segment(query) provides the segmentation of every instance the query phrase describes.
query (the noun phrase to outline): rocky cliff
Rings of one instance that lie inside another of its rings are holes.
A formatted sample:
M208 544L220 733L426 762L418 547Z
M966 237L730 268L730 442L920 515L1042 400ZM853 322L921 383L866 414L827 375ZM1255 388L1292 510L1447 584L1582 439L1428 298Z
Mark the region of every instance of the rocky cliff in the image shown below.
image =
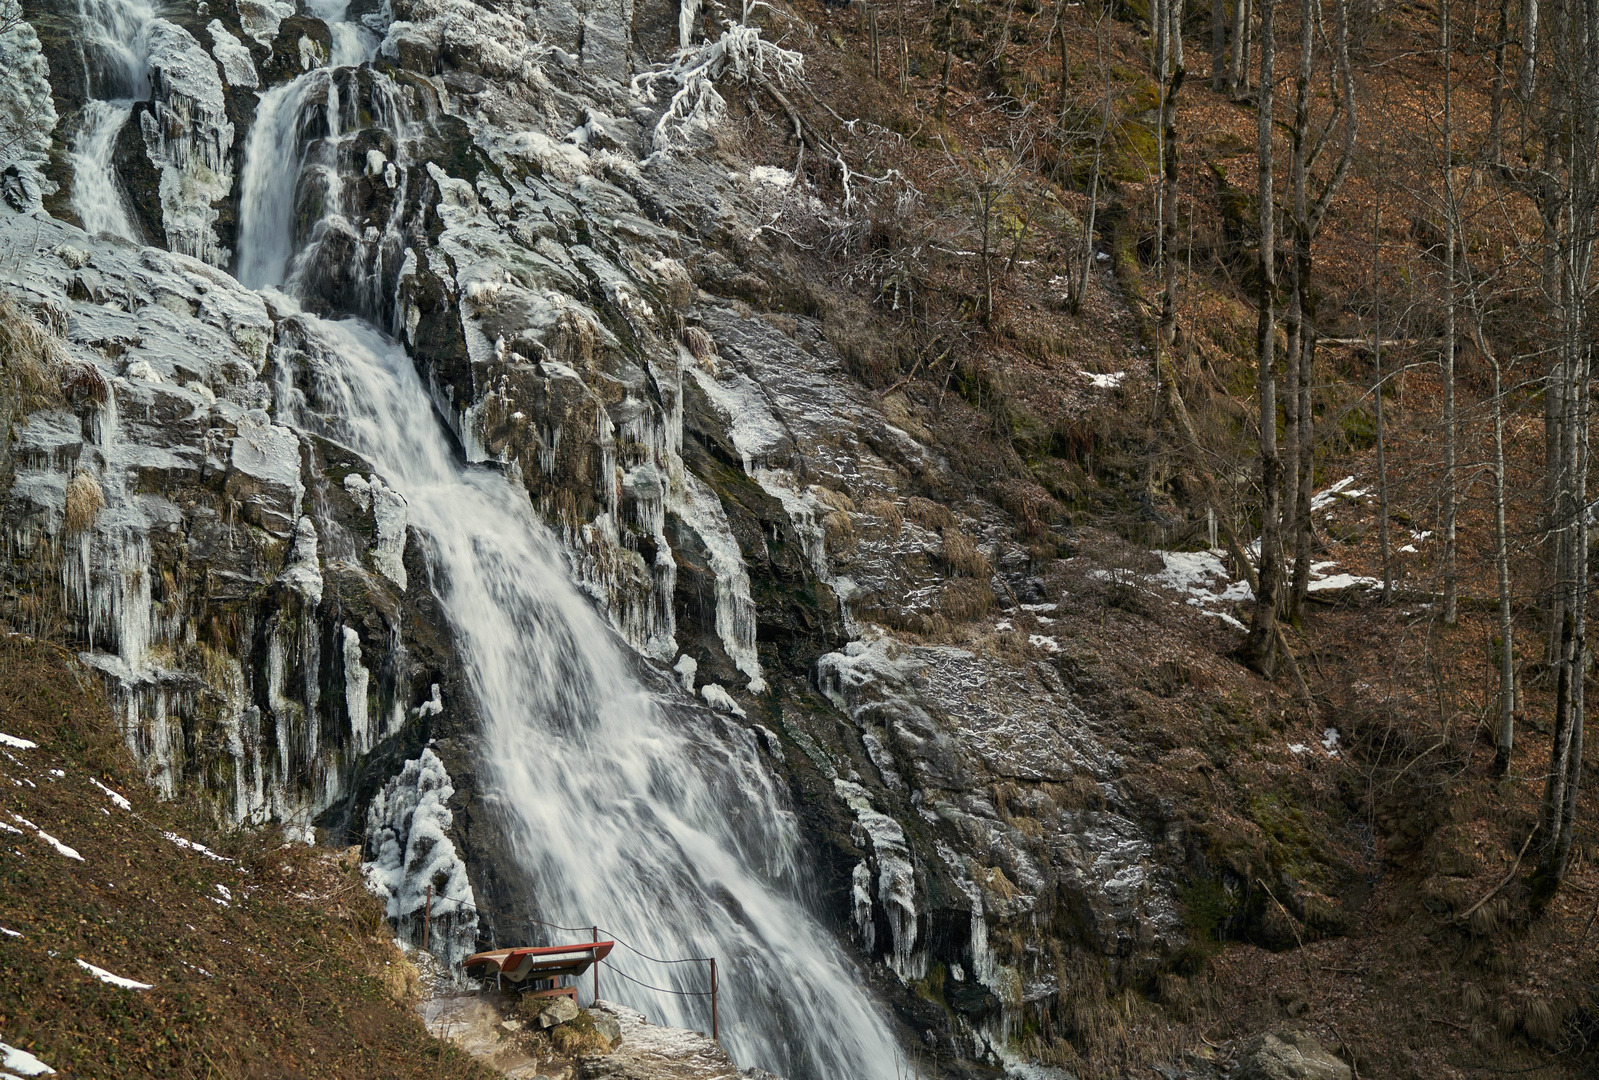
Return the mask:
M442 823L472 882L456 892L494 910L538 915L538 887L519 869L480 756L476 705L403 492L345 445L297 421L316 408L308 315L365 317L403 343L467 462L511 476L562 542L571 573L662 693L721 715L791 805L812 870L810 905L868 969L906 1044L952 1073L1024 1061L1072 1029L1073 997L1146 983L1178 960L1193 935L1176 895L1193 842L1166 807L1129 789L1120 717L1082 699L1082 659L1048 631L1062 589L1046 580L1075 542L1011 493L980 489L931 439L901 397L871 394L855 379L768 221L794 176L744 155L724 125L730 97L760 95L769 110L804 79L804 61L747 14L683 2L401 2L346 12L265 0L151 10L137 20L138 78L121 74L74 4L29 0L2 81L25 97L47 66L51 99L34 110L53 141L8 162L14 198L0 214L0 273L13 320L41 343L25 378L21 344L10 345L3 469L6 617L12 628L70 643L106 679L130 746L161 793L206 798L221 821L364 840L373 798L392 778L440 766L455 789ZM275 207L239 179L250 142L275 132L292 148L293 202ZM113 144L108 189L128 228L91 235L91 137ZM396 837L387 788L369 856L403 880L410 816ZM276 214L293 240L280 251L240 247L249 216ZM414 927L421 890L393 885L389 915ZM349 35L371 35L376 61L337 66ZM108 120L95 104L113 96L129 102Z

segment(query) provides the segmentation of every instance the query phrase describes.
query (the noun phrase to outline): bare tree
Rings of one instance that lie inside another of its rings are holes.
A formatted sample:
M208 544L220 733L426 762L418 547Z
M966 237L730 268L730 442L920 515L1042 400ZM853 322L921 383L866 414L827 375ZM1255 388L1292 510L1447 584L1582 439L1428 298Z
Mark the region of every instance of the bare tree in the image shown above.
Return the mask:
M1261 0L1260 77L1257 142L1259 221L1260 230L1257 339L1262 505L1258 588L1243 656L1268 678L1275 670L1278 635L1277 609L1282 576L1281 508L1281 470L1276 441L1277 408L1274 364L1275 342L1275 296L1276 290L1273 131L1273 109L1275 45L1273 19L1275 0Z
M1332 202L1346 180L1353 158L1358 136L1358 105L1348 51L1347 0L1336 0L1332 64L1338 95L1325 127L1313 137L1309 104L1316 57L1315 35L1320 23L1320 0L1302 0L1301 49L1292 132L1291 219L1292 254L1288 316L1286 434L1289 477L1285 492L1285 523L1291 524L1295 559L1293 586L1287 599L1289 615L1296 617L1308 591L1312 548L1311 496L1314 479L1314 422L1312 402L1316 332L1308 301L1313 245ZM1337 161L1318 192L1313 192L1313 167L1340 119L1343 139Z
M1226 83L1227 94L1235 97L1248 89L1248 80L1251 0L1233 0L1232 39Z
M1382 366L1382 292L1380 276L1381 258L1381 192L1380 188L1373 206L1372 280L1373 300L1371 342L1374 370L1375 452L1378 477L1378 512L1383 604L1392 603L1394 582L1390 536L1390 500L1386 461L1384 402L1385 382Z
M1458 495L1456 472L1457 445L1456 388L1457 304L1456 275L1458 208L1455 196L1453 146L1453 85L1454 45L1451 18L1451 0L1440 0L1440 24L1444 70L1442 132L1443 215L1445 224L1444 305L1445 320L1442 365L1444 447L1442 494L1442 531L1443 623L1455 625L1458 615L1457 515Z
M1079 314L1086 297L1091 271L1097 255L1094 238L1104 147L1110 132L1114 99L1108 55L1106 12L1102 12L1096 26L1096 59L1103 91L1099 104L1100 121L1094 144L1094 153L1091 167L1087 211L1082 224L1080 242L1080 260L1075 281L1068 283L1069 308L1073 314Z
M1540 810L1541 853L1534 879L1534 904L1545 904L1566 877L1581 779L1585 720L1585 684L1590 661L1586 643L1589 519L1587 481L1593 327L1589 319L1596 228L1599 224L1599 45L1593 0L1584 0L1577 12L1556 9L1549 28L1547 87L1541 127L1547 180L1539 187L1546 228L1546 282L1558 325L1556 364L1546 393L1557 400L1546 408L1546 425L1554 419L1554 429L1546 438L1553 453L1546 464L1553 496L1546 544L1552 549L1551 618L1557 630L1553 660L1556 678L1550 759Z

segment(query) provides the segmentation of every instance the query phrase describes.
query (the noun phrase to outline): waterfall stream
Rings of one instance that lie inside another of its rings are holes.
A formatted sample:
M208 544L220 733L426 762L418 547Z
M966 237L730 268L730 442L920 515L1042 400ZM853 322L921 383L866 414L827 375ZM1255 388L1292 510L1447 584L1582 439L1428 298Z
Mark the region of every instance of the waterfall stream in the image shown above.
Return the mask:
M889 1027L854 963L802 901L810 886L795 816L762 761L756 735L744 724L689 702L664 678L651 690L624 644L572 582L563 550L513 478L461 462L407 353L361 319L332 320L293 315L302 333L280 336L278 418L324 434L360 453L409 503L410 521L424 540L432 584L450 620L482 723L482 787L507 818L514 854L537 888L536 910L559 923L602 925L645 954L663 958L715 956L720 960L722 1040L738 1062L779 1071L793 1080L887 1080L905 1071ZM317 68L262 94L239 179L238 275L249 286L305 293L307 250L339 212L341 93L353 66L370 60L377 44L371 30L344 21L344 4L312 1L310 10L332 23L335 68ZM89 43L120 42L120 67L107 61L79 139L75 204L89 227L131 234L111 154L131 97L148 81L138 42L151 15L135 1L84 0ZM619 947L615 970L603 970L604 996L642 1010L652 1021L709 1030L709 1002L669 992L705 989L703 965L656 966ZM297 236L296 212L301 184L320 183L324 222ZM403 117L384 118L399 141ZM363 67L380 91L387 77Z
M127 239L139 239L113 166L114 145L136 101L149 93L147 58L149 25L156 16L148 0L81 0L79 10L84 32L80 39L80 54L86 81L86 102L70 151L74 175L71 201L87 233L106 232Z

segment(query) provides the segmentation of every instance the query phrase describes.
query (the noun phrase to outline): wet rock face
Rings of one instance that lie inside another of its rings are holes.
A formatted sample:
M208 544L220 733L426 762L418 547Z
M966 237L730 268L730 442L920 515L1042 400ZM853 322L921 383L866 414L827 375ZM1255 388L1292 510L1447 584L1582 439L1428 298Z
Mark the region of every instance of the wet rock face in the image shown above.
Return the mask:
M451 655L436 642L385 551L405 544L370 495L369 466L344 449L281 424L272 386L300 355L291 317L195 259L90 239L68 226L39 217L27 220L28 242L4 285L40 318L66 329L66 349L49 375L60 385L58 403L20 417L2 516L11 556L5 567L10 625L63 638L106 677L124 720L124 735L154 784L168 795L187 788L210 800L222 821L284 823L306 836L319 816L334 822L383 778L367 774L366 758L449 726L425 705L436 683L456 692Z

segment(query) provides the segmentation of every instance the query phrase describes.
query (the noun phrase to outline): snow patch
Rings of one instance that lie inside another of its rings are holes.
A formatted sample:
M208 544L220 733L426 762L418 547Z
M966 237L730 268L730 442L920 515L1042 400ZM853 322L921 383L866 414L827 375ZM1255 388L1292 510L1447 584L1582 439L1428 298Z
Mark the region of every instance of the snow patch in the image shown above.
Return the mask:
M231 863L232 859L220 855L204 845L186 839L172 832L162 832L163 837L181 848L194 851L199 854L220 862Z
M1122 371L1100 374L1102 373L1080 372L1090 383L1095 388L1108 390L1118 388L1125 379L1128 372Z
M38 744L30 740L13 736L0 732L0 746L4 746L16 749L30 749L37 748Z
M123 989L140 991L152 989L153 985L121 977L88 962L80 958L76 958L76 963L82 968L101 981Z
M46 1065L31 1053L0 1041L0 1067L23 1077L31 1077L55 1074L56 1070Z

